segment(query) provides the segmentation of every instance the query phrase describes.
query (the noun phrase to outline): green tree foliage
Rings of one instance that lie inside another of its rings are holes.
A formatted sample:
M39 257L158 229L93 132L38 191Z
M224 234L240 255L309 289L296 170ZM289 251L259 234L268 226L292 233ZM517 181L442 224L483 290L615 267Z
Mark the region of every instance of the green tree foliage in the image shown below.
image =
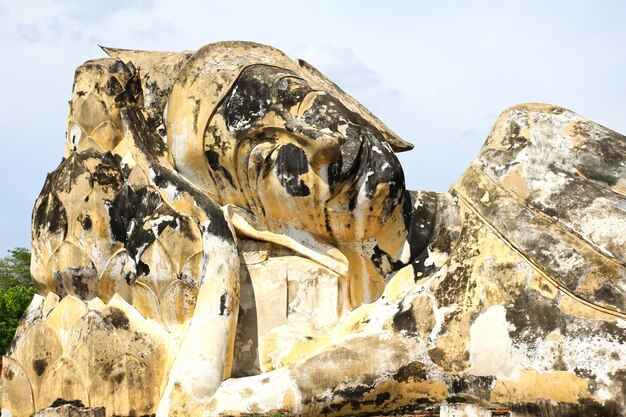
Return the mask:
M9 251L10 255L0 258L0 354L4 354L13 338L20 319L23 313L28 306L35 292L32 283L29 270L30 266L30 250L23 248L16 248Z
M18 286L0 289L0 353L4 354L13 338L21 317L31 301L35 292L34 287L27 287L23 285L16 285Z
M19 247L8 251L11 255L1 258L0 259L0 288L12 287L20 284L28 286L31 286L30 264L31 255L29 249Z

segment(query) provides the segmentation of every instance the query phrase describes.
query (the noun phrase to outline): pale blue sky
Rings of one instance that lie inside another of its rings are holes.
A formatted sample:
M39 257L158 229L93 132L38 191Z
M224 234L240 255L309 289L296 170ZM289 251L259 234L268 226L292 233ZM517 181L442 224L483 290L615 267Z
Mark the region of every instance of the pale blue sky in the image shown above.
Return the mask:
M70 97L74 69L84 61L103 56L97 45L143 49L173 50L194 49L217 40L250 40L276 46L291 56L305 58L367 106L403 138L417 145L414 150L401 156L409 188L443 191L456 180L478 151L497 115L509 105L532 101L559 104L615 130L626 134L626 2L618 1L474 1L333 1L317 0L309 2L267 0L263 1L63 0L15 1L0 0L0 47L3 55L0 76L3 98L0 102L0 139L2 147L0 170L0 255L14 246L30 246L30 212L47 173L58 165L63 152L67 102Z

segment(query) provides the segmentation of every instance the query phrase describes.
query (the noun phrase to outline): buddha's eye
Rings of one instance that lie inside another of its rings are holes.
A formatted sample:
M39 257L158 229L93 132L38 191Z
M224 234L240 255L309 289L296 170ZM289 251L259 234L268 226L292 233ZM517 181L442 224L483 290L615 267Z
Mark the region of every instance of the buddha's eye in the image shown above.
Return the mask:
M306 95L312 91L309 85L303 80L297 77L285 76L276 81L275 88L276 97L283 106L284 108L289 109L300 104Z
M296 116L302 116L311 109L316 99L319 95L324 93L317 90L310 90L300 101L297 107L295 113L293 110L292 113Z

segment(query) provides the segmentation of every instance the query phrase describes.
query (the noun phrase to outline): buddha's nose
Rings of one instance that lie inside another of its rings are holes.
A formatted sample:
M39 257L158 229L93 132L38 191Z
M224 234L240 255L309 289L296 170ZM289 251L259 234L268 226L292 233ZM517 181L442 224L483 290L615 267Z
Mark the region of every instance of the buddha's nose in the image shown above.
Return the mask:
M322 130L311 128L297 124L287 123L285 127L294 137L300 146L306 150L308 161L313 168L318 169L324 165L328 165L337 161L341 154L341 149L346 140L344 136L337 132L325 132Z

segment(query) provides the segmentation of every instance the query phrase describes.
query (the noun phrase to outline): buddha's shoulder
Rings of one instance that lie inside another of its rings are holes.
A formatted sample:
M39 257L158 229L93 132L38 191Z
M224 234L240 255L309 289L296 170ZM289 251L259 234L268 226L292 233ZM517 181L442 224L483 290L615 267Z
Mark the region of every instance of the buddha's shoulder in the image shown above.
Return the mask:
M626 273L626 137L563 108L544 104L524 104L509 108L500 115L480 153L460 179L453 185L451 191L499 236L562 286L591 302L623 311L626 299L622 288Z
M550 199L546 192L555 191L561 194L574 194L583 187L590 199L596 197L592 189L605 189L614 193L623 198L626 193L626 137L585 118L567 109L545 104L523 104L508 108L500 115L478 156L475 163L514 190L523 198ZM582 184L575 189L569 185ZM541 195L535 194L541 190Z

